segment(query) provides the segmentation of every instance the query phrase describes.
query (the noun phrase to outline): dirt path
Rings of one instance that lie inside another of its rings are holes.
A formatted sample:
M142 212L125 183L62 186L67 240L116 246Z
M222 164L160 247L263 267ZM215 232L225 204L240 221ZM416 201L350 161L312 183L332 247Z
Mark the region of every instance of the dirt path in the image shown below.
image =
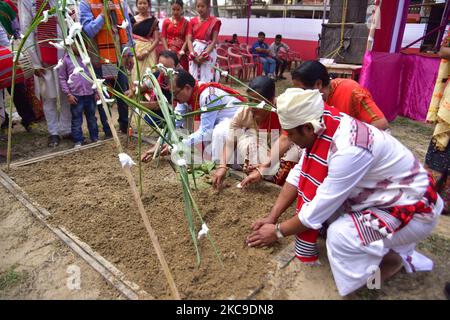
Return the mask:
M25 207L2 186L0 186L0 299L122 299L121 295L111 286L95 271L56 238L53 233L36 220ZM70 290L67 284L73 274L68 272L76 271L77 266L80 271L80 289Z

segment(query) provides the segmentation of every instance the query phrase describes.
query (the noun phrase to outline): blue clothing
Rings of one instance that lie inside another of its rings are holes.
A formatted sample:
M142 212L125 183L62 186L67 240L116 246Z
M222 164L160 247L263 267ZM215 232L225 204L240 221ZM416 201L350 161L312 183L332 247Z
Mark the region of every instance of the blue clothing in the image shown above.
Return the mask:
M264 43L261 43L258 41L254 43L251 50L252 54L257 55L260 57L267 57L268 55L268 53L264 53L258 52L256 50L257 48L268 49L269 49L269 45L263 42Z
M0 23L0 45L5 47L9 47L10 46L10 42L8 36L8 34L2 25Z
M102 28L105 22L103 16L99 15L94 19L90 4L88 0L82 0L80 3L80 23L82 24L83 30L89 38L93 39ZM132 36L131 21L130 22L127 6L126 4L122 3L122 6L124 11L124 15L128 22L127 32L128 38L128 44L122 45L121 50L123 51L124 47L132 48L134 45L132 40ZM126 51L131 55L130 48Z
M263 65L263 69L266 76L270 75L274 75L276 67L276 62L273 58L269 57L260 57L260 60Z
M96 115L95 117L96 108L94 95L90 95L86 96L75 96L77 100L77 105L71 105L71 112L72 116L71 125L71 131L72 137L75 143L83 142L84 139L82 130L83 116L84 112L87 122L87 124L91 141L96 142L99 138L99 136Z
M118 75L116 80L109 79L103 84L112 86L114 89L121 93L123 93L129 89L128 79L124 70L123 67L119 70ZM118 121L122 129L123 128L128 128L128 106L122 99L118 98L116 99L117 103L119 116ZM107 117L104 109L102 105L99 105L98 108L100 118L104 131L107 136L112 136L111 130L107 121ZM102 72L102 68L94 68L95 73L98 78L103 78Z

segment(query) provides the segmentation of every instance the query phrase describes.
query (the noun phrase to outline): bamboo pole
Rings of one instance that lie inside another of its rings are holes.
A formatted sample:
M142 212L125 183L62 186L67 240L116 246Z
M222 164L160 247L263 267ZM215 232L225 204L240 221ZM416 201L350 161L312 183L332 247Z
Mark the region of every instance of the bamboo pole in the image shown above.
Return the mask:
M137 205L147 231L151 240L168 283L173 297L177 300L181 300L181 298L166 260L163 252L160 246L158 239L154 230L152 227L144 207L138 190L136 187L136 183L129 167L125 166L122 169L126 177ZM114 143L115 141L119 153L123 153L123 149L107 105L102 94L101 96L102 105L106 112L107 120L112 132ZM96 82L98 92L103 92L98 82Z
M171 292L174 299L181 300L181 298L162 250L155 232L152 227L144 207L138 190L136 187L136 183L129 167L123 165L122 169L126 177L145 226L157 255ZM115 127L107 104L104 97L101 85L98 81L91 64L89 70L90 74L96 85L96 89L100 96L101 102L106 114L108 123L111 129L114 141L119 152L122 153L123 149ZM87 52L87 51L81 38L80 40L84 50L82 51ZM82 38L79 34L78 37ZM110 25L108 29L110 30Z

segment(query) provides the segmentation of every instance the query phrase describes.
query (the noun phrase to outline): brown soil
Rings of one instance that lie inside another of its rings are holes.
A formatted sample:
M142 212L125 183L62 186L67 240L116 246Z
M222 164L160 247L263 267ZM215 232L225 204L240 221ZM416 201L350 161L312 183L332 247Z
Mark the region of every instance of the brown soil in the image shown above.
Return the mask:
M268 270L275 269L272 260L281 247L281 243L273 248L263 250L248 248L244 243L250 225L256 218L264 216L271 207L278 193L276 188L260 185L244 192L234 187L236 180L229 183L233 186L216 195L210 188L194 192L200 211L223 257L223 268L215 255L212 245L204 238L200 243L202 260L200 266L196 267L196 256L184 213L181 186L167 161L161 161L159 169L152 165L145 165L143 202L157 235L182 297L190 299L243 298L264 283ZM169 292L154 251L120 168L116 151L112 144L107 145L17 169L11 175L18 184L40 204L52 212L51 223L65 226L107 259L113 263L131 279L156 298L170 298ZM197 228L201 225L197 218ZM138 175L136 167L133 174Z
M195 253L184 216L180 186L164 161L157 171L153 165L145 165L144 202L183 298L242 298L268 279L264 288L254 296L258 299L339 299L326 255L326 250L321 242L320 266L307 266L294 261L283 269L274 268L271 261L280 248L262 250L245 248L243 242L249 226L255 218L265 215L278 193L259 186L257 190L249 190L245 196L232 187L217 197L208 190L196 192L202 213L224 257L225 268L221 268L208 241L202 239L202 265L197 269L195 265ZM131 279L157 298L169 297L165 279L160 270L153 248L134 205L128 186L119 169L116 152L112 147L104 146L26 167L15 172L16 181L35 199L54 214L51 222L65 226L113 263ZM38 224L25 208L0 187L2 203L0 211L0 277L13 266L23 276L18 285L0 291L0 298L53 298L57 299L88 298L121 298L99 275L61 243L45 228ZM450 279L450 217L442 217L433 235L419 244L419 250L435 261L434 272L411 274L400 273L376 291L361 289L350 298L357 299L443 299L443 284ZM26 133L20 125L14 127L13 160L21 160L72 147L72 142L64 141L56 149L46 148L47 136L45 123L40 123L33 134ZM389 124L393 134L423 162L432 131L432 126L399 117ZM76 263L83 271L82 291L68 291L65 284L67 266ZM277 94L290 86L290 81L277 81ZM4 135L0 140L0 149L6 146ZM261 190L267 193L265 199Z
M123 299L122 295L105 281L101 276L57 238L53 233L36 220L24 206L4 188L0 186L0 299ZM80 267L80 289L69 289L67 282L70 275L67 271L69 267Z

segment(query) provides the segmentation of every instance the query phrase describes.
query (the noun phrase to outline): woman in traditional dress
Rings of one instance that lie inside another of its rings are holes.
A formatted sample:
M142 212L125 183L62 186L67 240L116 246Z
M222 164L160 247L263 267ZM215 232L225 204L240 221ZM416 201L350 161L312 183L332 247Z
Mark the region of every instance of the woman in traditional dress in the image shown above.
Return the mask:
M450 89L450 35L447 35L440 49L439 55L442 59L440 65L435 87L427 116L427 121L436 124L432 139L429 146L425 161L425 166L431 173L437 181L436 186L439 193L444 201L444 207L443 214L450 214L450 177L449 179L450 163Z
M150 4L150 0L137 0L138 15L134 17L136 22L133 25L132 30L135 43L136 57L138 62L133 69L132 76L135 81L138 77L137 68L139 68L140 78L148 67L151 68L157 62L156 49L159 42L159 32L158 21L152 14L151 16L149 10Z
M183 0L174 0L171 5L172 11L172 16L164 20L162 27L162 40L165 50L169 50L175 52L179 58L180 64L187 72L189 69L188 61L186 53L187 43L187 37L189 30L189 21L185 19L182 15L183 11Z
M188 36L188 44L190 52L189 59L189 72L196 80L204 82L217 82L221 74L212 67L216 65L217 53L215 48L219 31L220 31L221 21L215 17L210 15L210 4L209 0L196 0L196 9L199 15L190 20L190 32Z

